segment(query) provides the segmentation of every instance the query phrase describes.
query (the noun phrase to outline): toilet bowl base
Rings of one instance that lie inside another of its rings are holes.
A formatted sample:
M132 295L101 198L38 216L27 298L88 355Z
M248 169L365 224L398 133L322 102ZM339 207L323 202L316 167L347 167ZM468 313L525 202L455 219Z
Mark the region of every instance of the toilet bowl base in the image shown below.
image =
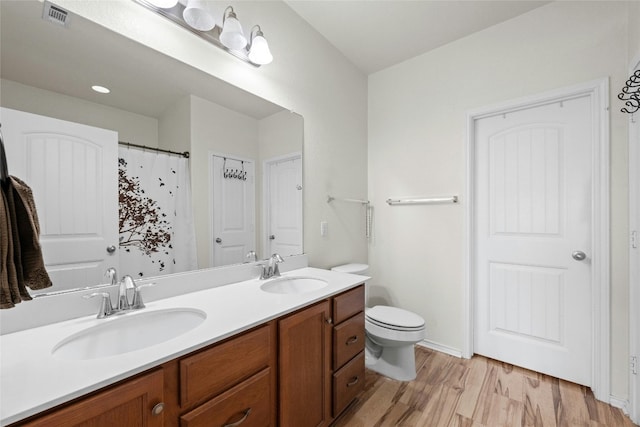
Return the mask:
M376 357L370 348L365 348L365 366L370 369L380 374L393 379L401 381L410 381L416 379L415 356L414 344L407 344L407 345L396 347L383 347L380 357Z

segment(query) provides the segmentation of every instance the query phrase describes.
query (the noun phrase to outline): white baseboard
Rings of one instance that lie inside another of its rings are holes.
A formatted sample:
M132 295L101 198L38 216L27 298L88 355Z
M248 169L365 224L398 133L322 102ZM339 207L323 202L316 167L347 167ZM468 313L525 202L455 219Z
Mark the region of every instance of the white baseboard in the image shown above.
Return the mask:
M417 345L433 350L447 354L455 357L462 358L462 354L461 350L457 349L438 343L426 339L417 343Z
M609 404L613 406L622 410L624 414L628 416L629 414L629 401L624 399L618 398L614 396L610 395L609 400Z

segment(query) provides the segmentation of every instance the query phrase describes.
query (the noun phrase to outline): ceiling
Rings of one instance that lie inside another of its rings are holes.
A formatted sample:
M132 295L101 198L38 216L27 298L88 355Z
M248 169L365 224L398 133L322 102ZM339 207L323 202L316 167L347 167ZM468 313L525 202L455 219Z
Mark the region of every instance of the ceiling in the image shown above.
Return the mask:
M323 36L354 64L366 74L371 74L476 32L512 18L550 2L548 1L507 0L497 1L473 0L460 1L456 0L415 0L411 1L399 0L284 0L292 9Z
M179 98L195 93L202 98L258 119L274 114L282 108L158 52L154 51L75 15L67 29L42 20L43 3L37 0L25 1L0 1L0 76L5 79L130 111L150 117L158 117ZM399 0L285 0L288 5L366 74L375 72L525 12L546 3L542 1L426 0L405 1ZM108 96L97 94L89 89L95 83L114 89ZM148 70L164 70L160 73L149 73Z

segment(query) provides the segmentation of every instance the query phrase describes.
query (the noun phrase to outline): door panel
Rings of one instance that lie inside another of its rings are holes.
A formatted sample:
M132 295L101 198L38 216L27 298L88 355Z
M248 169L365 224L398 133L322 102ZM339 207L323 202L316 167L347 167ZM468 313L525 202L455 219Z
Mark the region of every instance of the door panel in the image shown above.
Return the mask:
M245 261L246 254L250 251L255 251L255 178L253 162L236 160L217 156L213 156L213 245L213 266L218 266L241 263ZM225 177L225 169L246 172L246 180L237 178Z
M268 177L269 183L268 215L269 219L269 227L267 231L267 255L277 253L283 256L293 255L302 253L302 159L298 157L269 163L269 173Z
M590 97L584 97L477 120L475 124L476 159L475 250L476 315L475 328L475 349L477 353L586 385L591 385L591 276L590 265L591 243L591 160L592 147ZM580 250L588 256L582 262L572 258L572 252Z
M25 181L33 190L41 231L40 240L46 267L57 290L86 286L87 283L101 283L107 267L118 267L118 245L117 150L118 138L116 132L28 113L2 108L2 126L7 152L9 172ZM106 249L110 246L117 248L110 253Z

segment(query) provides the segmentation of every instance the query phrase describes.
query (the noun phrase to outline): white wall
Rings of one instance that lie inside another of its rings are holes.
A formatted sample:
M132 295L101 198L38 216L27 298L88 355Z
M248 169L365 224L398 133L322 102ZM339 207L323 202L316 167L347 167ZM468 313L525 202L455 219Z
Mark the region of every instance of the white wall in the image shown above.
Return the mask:
M154 118L137 114L57 93L21 84L10 80L2 79L0 83L0 104L4 107L88 125L111 130L118 132L119 140L154 147L158 147L158 120Z
M164 149L181 152L191 151L191 101L190 96L184 96L173 105L169 107L163 112L159 118L158 123L159 140L158 147Z
M464 204L431 206L389 207L383 201L392 196L463 195L465 190L465 149L466 111L490 104L609 76L611 80L611 267L612 395L626 400L628 379L628 321L627 188L627 140L626 117L615 112L620 109L615 95L626 79L627 55L627 4L620 2L554 2L538 9L372 75L369 80L369 196L376 208L375 237L369 249L374 300L384 300L419 313L426 319L428 340L461 351L463 344Z
M367 187L366 171L367 167L367 85L365 76L282 1L244 1L233 4L241 22L246 26L260 23L274 56L273 64L256 69L240 61L163 18L128 0L96 2L92 1L56 0L60 6L182 61L230 83L296 112L304 116L304 170L305 178L304 203L305 223L304 246L311 266L326 267L349 261L365 261L367 257L367 245L364 235L364 215L354 210L338 211L325 202L328 193L345 197L366 197ZM318 224L323 220L329 221L330 231L328 237L320 237Z

